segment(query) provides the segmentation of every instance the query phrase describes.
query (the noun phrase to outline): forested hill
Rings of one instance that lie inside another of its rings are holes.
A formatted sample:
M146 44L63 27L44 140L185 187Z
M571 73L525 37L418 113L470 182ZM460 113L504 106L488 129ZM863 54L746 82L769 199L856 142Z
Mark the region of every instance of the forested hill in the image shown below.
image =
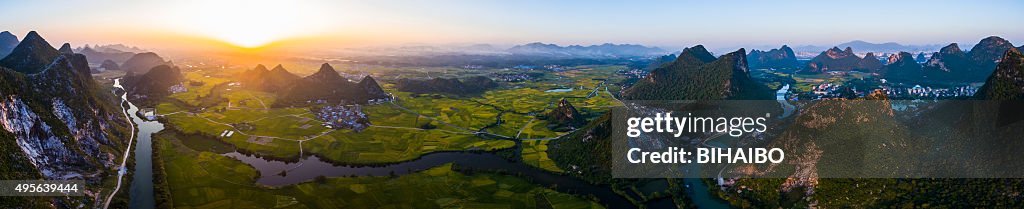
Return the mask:
M771 91L765 86L751 79L748 69L745 50L743 48L715 59L701 44L684 50L674 62L655 69L645 78L639 81L624 92L623 97L629 100L700 100L741 99L751 100L760 99L771 99Z

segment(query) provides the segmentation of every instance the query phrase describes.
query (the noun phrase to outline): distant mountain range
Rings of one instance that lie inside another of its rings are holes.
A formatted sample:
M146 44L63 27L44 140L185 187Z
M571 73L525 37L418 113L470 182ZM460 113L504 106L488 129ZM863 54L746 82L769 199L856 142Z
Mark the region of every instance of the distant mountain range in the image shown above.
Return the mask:
M997 64L1006 51L1015 47L1008 41L996 36L991 36L983 39L973 46L970 51L966 52L962 51L956 43L952 43L944 47L939 51L932 54L931 58L925 62L921 73L922 77L896 78L899 79L912 80L925 78L935 81L953 81L976 82L982 81L994 71Z
M970 51L963 51L957 43L950 44L933 53L929 58L925 58L923 52L919 52L917 56L905 51L891 54L883 65L873 53L868 53L862 58L857 56L851 47L841 50L837 46L822 52L807 62L806 66L801 69L801 73L822 73L828 71L849 71L853 70L866 72L879 73L889 80L911 82L979 82L984 80L995 68L1004 52L1015 47L1008 41L996 36L991 36L983 39L973 46Z
M109 60L114 62L123 64L137 53L131 52L126 52L110 50L99 50L91 48L87 46L74 51L81 54L86 55L90 63L100 63Z
M90 48L96 51L106 53L130 52L131 53L142 53L148 51L135 46L130 46L122 44L95 45L91 46L87 44L82 47L76 49L76 51L84 50L86 48Z
M893 54L901 51L910 52L926 52L935 51L943 46L937 44L919 45L905 45L893 42L881 43L872 43L859 40L855 40L849 42L838 44L833 47L846 48L847 47L867 52L874 52L879 54L884 53ZM806 45L804 46L800 46L794 47L794 50L798 52L816 52L830 49L826 46L822 46Z
M539 55L552 56L575 57L590 57L594 58L607 57L645 57L663 55L670 52L656 47L649 47L641 45L627 44L613 44L607 43L599 45L582 46L578 45L560 46L553 44L547 44L536 42L523 45L518 45L505 50L508 52L514 54Z

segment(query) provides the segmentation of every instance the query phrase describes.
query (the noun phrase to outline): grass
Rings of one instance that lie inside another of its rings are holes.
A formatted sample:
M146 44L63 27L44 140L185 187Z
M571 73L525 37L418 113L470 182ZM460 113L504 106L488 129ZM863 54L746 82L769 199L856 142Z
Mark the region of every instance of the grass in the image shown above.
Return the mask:
M396 177L335 177L277 188L271 188L255 185L255 180L259 174L255 169L236 160L209 152L195 151L183 145L175 138L159 134L158 138L159 159L164 163L169 189L172 193L174 206L178 208L254 208L267 207L290 208L497 208L535 208L539 207L562 208L602 208L597 204L580 197L562 193L530 183L518 177L486 173L467 175L454 171L449 164L410 174Z

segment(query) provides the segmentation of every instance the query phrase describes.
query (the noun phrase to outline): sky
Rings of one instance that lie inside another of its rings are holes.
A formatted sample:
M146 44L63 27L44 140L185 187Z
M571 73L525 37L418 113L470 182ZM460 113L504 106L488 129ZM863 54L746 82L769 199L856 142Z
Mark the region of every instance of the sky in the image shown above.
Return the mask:
M584 0L545 1L537 0L514 1L462 0L401 1L391 0L359 1L325 1L303 0L292 1L244 0L120 1L115 0L73 1L40 0L30 1L0 0L0 30L8 30L21 37L30 30L38 31L51 42L70 42L74 45L89 43L93 44L120 43L152 48L206 46L220 44L242 47L258 47L272 45L303 47L353 47L421 44L426 45L487 43L503 46L533 42L568 44L632 43L673 48L701 44L712 47L792 45L832 45L853 40L910 44L944 44L954 42L973 44L987 36L998 35L1018 45L1024 44L1024 28L1019 25L1024 16L1024 1L892 1L859 0L849 1L620 1Z

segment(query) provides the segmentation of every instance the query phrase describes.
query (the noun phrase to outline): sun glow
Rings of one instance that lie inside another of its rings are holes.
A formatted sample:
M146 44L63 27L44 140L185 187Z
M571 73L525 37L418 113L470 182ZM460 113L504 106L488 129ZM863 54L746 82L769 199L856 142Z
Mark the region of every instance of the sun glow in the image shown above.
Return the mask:
M255 0L251 1L229 0L225 1L196 1L177 9L186 11L168 18L190 33L226 42L243 48L257 48L278 41L299 36L307 36L322 30L324 21L320 8L310 7L305 4L288 1Z

